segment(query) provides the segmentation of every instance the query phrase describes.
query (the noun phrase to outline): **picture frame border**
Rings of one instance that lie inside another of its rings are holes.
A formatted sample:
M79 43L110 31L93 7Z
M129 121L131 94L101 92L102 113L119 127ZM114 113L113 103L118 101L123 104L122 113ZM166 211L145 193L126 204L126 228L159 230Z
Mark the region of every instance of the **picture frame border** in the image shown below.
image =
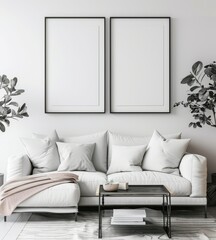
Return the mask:
M47 114L102 114L106 113L106 17L102 17L98 16L97 17L91 16L71 16L73 17L67 16L48 16L44 17L44 80L45 78L44 85L44 100L45 98L44 105L44 112ZM47 71L47 53L46 55L47 49L47 23L48 19L103 19L104 33L104 41L103 46L104 44L104 49L102 50L104 53L104 59L103 57L104 65L103 63L104 67L104 88L103 92L104 98L103 111L98 111L90 112L92 111L82 112L72 111L68 112L62 111L63 112L58 111L58 112L48 110L47 91L48 86L47 85L47 78L48 80Z
M110 73L109 90L109 94L110 100L109 98L110 109L110 113L115 114L167 114L171 113L171 17L165 17L167 16L159 17L152 17L134 16L136 17L130 16L122 16L124 17L117 16L113 16L115 17L110 17L109 25L110 33L109 39L110 49L110 57L109 61L110 65L110 69L109 75ZM159 111L149 112L151 111L136 112L138 111L131 112L133 111L127 112L128 111L121 112L113 111L112 106L112 54L113 56L112 49L112 20L114 19L168 19L169 25L169 37L168 35L169 41L169 65L168 63L169 69L169 93L169 102L168 111L162 111L164 112Z

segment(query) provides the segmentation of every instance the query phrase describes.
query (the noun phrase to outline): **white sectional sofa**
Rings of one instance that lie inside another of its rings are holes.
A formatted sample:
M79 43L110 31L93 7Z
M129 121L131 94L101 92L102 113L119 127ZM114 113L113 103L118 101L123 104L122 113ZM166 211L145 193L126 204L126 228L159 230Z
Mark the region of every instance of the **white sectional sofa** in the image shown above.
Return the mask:
M125 172L118 172L107 175L107 170L112 152L112 146L116 144L119 145L137 145L149 142L150 137L136 137L122 136L118 134L110 133L101 133L85 136L68 138L62 139L62 141L83 143L96 142L96 148L93 157L93 162L96 169L96 172L76 171L73 172L79 176L78 184L69 183L56 186L45 190L33 196L21 203L15 211L24 212L30 211L51 212L76 212L77 206L98 206L98 197L96 193L99 185L111 180L118 182L128 182L129 184L144 185L165 185L171 193L172 197L171 201L173 205L202 206L206 209L207 201L206 197L207 175L207 161L205 157L195 154L185 154L181 160L179 167L180 175L176 175L153 171ZM33 169L31 161L27 155L16 156L11 157L8 162L7 179L11 179L16 177L25 176L32 174ZM162 199L158 197L151 198L147 197L119 198L107 198L105 204L130 205L130 204L143 205L161 205ZM172 138L173 135L167 135L166 138Z

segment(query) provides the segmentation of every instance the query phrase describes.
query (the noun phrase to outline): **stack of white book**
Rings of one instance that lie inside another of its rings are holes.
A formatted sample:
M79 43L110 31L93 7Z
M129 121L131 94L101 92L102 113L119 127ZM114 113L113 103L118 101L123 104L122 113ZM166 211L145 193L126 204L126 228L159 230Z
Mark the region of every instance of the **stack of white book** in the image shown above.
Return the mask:
M113 216L111 219L111 224L114 225L144 225L146 224L145 220L146 216L146 212L145 209L114 209L113 212Z

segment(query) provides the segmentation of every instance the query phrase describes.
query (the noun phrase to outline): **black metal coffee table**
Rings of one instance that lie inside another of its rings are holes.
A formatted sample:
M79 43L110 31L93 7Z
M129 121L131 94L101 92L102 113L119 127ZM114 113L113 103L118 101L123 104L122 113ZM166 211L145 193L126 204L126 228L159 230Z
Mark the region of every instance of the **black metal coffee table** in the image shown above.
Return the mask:
M170 193L165 186L161 185L129 185L129 186L128 190L119 190L115 192L107 192L103 190L103 186L101 185L100 184L99 191L99 221L98 238L102 238L102 211L109 208L110 210L110 205L108 205L104 204L105 198L108 197L144 197L142 196L149 197L162 197L162 203L163 223L163 227L169 238L171 238L171 195ZM140 207L145 205L130 205L126 207L130 207L131 206L136 207Z

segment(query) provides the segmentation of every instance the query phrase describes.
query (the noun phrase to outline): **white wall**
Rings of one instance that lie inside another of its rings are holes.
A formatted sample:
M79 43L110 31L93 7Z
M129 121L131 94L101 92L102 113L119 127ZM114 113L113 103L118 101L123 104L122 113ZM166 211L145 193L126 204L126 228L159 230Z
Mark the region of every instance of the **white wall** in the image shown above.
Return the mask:
M14 121L5 133L0 133L0 172L5 172L8 155L24 152L19 140L19 136L31 136L32 132L48 133L53 129L57 129L60 136L90 133L106 129L126 134L141 135L150 135L155 128L164 133L178 132L182 130L183 136L192 139L190 150L208 157L208 164L209 174L216 171L216 129L209 127L201 129L195 129L188 128L188 123L192 118L186 109L172 109L172 114L142 114L138 115L132 114L109 114L109 71L107 71L107 114L87 114L80 115L76 114L58 115L44 114L44 16L107 16L107 49L109 48L108 38L109 34L108 21L110 16L170 16L172 21L172 106L175 101L181 100L186 97L185 87L180 84L181 79L188 73L192 64L198 60L208 63L216 59L216 33L215 29L216 19L216 0L210 0L18 0L0 0L0 75L7 74L10 78L17 76L19 80L19 87L25 89L26 93L19 97L19 103L27 102L30 117L18 122ZM107 51L107 69L109 69L109 55Z

